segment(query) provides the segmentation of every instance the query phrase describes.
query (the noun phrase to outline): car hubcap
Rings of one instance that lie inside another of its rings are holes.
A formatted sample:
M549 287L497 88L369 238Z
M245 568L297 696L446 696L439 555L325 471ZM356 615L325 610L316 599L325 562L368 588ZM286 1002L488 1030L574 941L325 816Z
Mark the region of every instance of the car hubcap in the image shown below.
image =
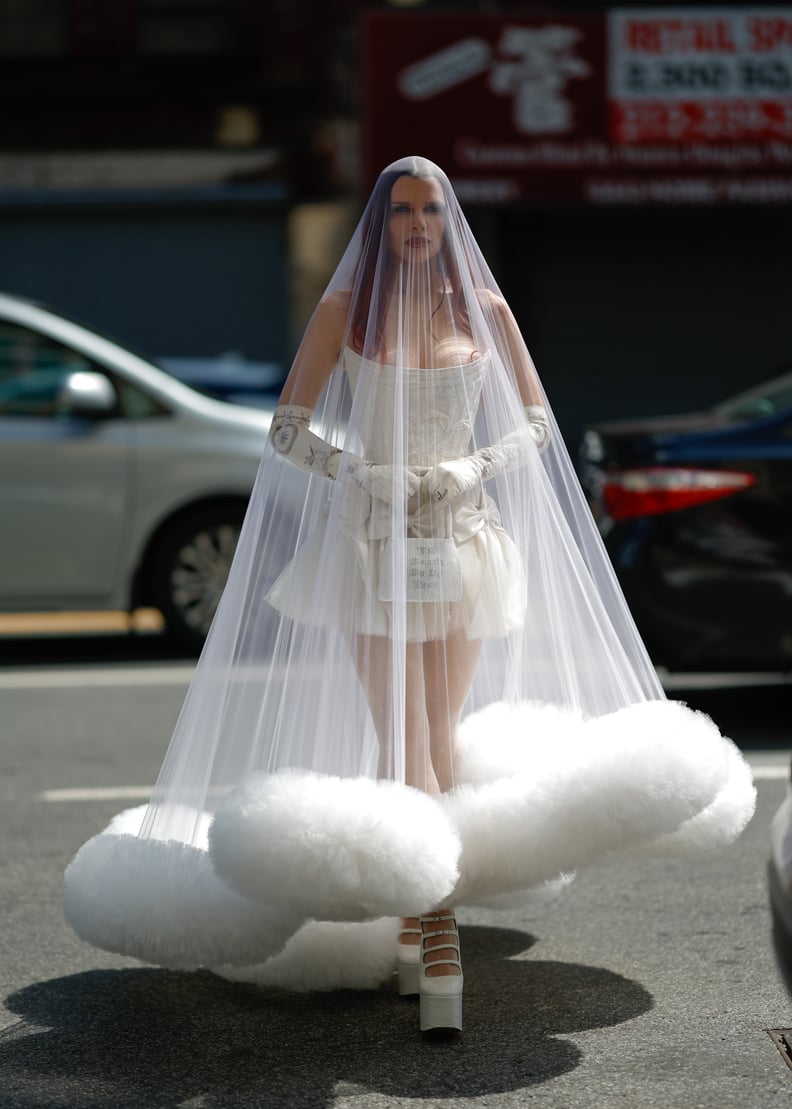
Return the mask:
M185 625L203 634L207 634L227 579L239 535L239 528L231 525L220 525L200 530L179 550L170 580L172 601Z

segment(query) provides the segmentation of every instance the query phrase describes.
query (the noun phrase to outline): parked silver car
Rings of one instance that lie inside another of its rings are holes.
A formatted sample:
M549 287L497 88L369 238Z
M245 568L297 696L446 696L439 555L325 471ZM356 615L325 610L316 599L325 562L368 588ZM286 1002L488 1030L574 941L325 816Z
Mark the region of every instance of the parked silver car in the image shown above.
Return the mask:
M221 403L199 394L140 357L68 319L21 298L0 294L0 612L120 609L151 605L162 610L168 629L193 649L202 643L222 590L269 426L271 411ZM295 482L295 494L305 477L294 467L284 467L283 480ZM293 522L283 521L285 533Z

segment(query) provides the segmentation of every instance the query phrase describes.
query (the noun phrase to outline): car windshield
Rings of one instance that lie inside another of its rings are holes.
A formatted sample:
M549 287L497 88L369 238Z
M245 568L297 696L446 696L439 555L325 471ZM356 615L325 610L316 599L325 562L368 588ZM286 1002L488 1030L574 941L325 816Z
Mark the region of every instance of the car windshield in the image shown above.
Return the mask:
M792 373L771 380L719 403L713 409L714 413L723 418L737 422L758 420L772 416L784 410L792 408Z

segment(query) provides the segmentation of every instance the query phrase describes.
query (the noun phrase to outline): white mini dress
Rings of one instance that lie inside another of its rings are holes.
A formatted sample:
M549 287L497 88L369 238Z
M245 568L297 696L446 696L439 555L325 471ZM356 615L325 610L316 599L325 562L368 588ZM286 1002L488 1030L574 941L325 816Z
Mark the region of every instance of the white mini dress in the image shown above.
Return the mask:
M408 538L452 538L461 570L461 594L457 600L407 601L401 604L381 599L387 547L393 528L394 507L340 480L333 484L321 523L305 539L270 589L266 600L284 616L310 625L333 626L358 634L403 638L412 643L442 639L462 628L469 639L502 637L522 624L525 607L525 587L522 563L516 546L503 527L496 502L478 486L439 506L417 495L405 503L403 535ZM468 454L489 357L485 356L468 363L445 368L398 368L369 360L346 347L342 359L353 396L353 422L359 430L365 459L380 464L392 462L393 426L405 427L405 466L423 468Z

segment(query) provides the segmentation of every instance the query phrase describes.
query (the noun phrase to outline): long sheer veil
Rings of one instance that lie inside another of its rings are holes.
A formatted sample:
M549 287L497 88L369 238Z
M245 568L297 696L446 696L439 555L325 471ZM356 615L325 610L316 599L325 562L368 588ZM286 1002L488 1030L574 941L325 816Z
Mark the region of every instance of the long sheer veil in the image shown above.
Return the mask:
M67 872L66 911L77 932L97 945L169 965L222 967L230 975L298 987L373 984L392 966L392 916L512 894L555 880L607 851L680 850L730 841L753 812L751 777L736 750L705 717L666 700L626 605L526 346L441 169L423 159L408 157L384 170L298 351L261 465L226 588L190 687L149 806L126 813L82 848Z

